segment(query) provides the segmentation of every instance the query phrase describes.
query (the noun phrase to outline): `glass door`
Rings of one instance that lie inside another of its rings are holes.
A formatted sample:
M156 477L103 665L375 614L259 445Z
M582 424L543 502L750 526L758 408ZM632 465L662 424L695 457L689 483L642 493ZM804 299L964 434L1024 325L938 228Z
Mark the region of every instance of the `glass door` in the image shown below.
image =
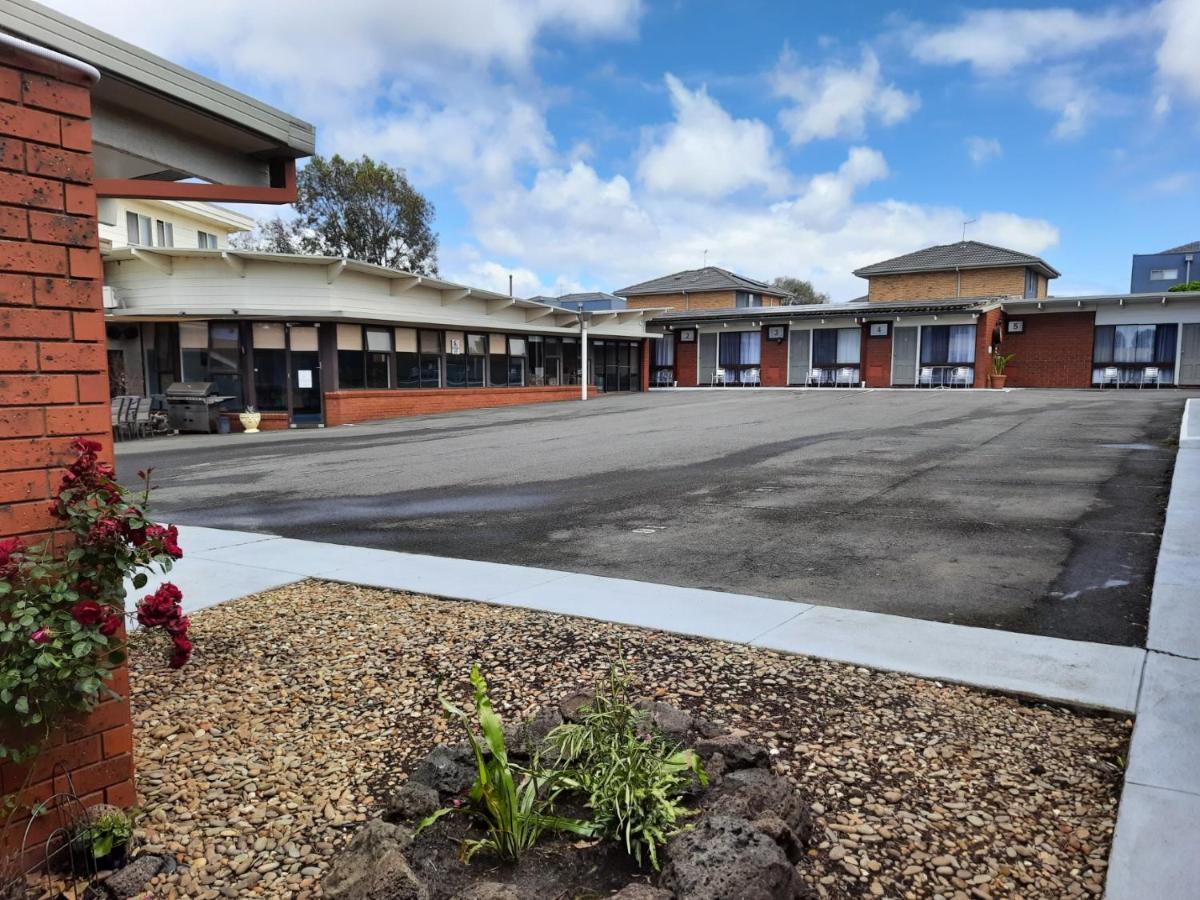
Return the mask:
M289 400L290 422L293 427L317 426L323 424L321 380L318 331L317 326L288 326L289 348Z

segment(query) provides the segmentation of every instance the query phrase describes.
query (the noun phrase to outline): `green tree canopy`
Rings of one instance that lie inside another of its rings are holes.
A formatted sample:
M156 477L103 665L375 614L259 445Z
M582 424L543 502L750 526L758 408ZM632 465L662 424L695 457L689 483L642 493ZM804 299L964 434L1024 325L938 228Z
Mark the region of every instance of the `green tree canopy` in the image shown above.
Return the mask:
M1200 291L1200 281L1193 281L1179 284L1168 288L1168 292L1187 292Z
M236 241L237 246L274 252L338 256L426 275L437 275L437 236L432 228L435 207L411 185L403 171L365 156L357 160L347 160L336 154L331 157L314 156L297 175L298 198L294 206L297 217L289 222L279 217L261 221L253 234Z
M827 293L817 291L810 281L794 277L780 276L773 279L772 286L786 292L791 296L786 302L790 305L815 304L831 302Z

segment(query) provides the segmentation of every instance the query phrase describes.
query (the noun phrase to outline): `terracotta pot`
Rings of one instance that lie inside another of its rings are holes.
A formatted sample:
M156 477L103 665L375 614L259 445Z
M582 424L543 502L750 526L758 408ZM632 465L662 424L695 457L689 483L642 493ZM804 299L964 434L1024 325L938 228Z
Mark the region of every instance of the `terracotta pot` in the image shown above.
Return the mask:
M990 387L997 390L1002 389L1005 387L1007 376L1002 374L992 374L989 376L990 382Z
M257 412L243 412L239 414L239 420L243 428L244 433L258 433L261 419L261 414Z

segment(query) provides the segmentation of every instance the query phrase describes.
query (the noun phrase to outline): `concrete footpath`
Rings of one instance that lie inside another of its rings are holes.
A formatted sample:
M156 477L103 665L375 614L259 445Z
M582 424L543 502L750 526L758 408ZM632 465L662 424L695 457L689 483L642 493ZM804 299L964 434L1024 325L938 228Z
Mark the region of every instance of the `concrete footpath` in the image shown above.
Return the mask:
M1145 654L1141 649L939 623L883 614L559 571L295 540L254 533L181 526L179 539L187 554L167 577L183 590L185 611L191 611L309 577L577 616L772 649L1110 711L1131 713L1135 706ZM153 590L160 579L131 594L131 601Z
M1200 897L1200 710L1200 401L1189 400L1185 407L1180 442L1153 589L1144 675L1136 707L1136 718L1112 851L1110 856L1106 893L1108 900L1175 899Z

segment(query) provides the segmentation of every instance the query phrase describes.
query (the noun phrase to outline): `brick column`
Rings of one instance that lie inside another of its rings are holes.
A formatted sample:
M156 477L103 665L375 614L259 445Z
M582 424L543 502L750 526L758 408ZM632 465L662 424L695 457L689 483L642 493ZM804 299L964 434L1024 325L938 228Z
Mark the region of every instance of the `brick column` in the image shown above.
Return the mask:
M769 340L768 335L770 325L763 325L761 331L760 380L761 386L786 386L788 382L788 348L789 338L785 325L784 340Z
M72 69L9 48L0 48L0 538L19 535L31 544L53 537L48 500L69 457L68 443L78 435L102 442L106 459L112 460L108 383L93 172L89 83ZM103 801L125 806L135 803L127 668L118 669L112 686L125 699L105 701L88 717L63 729L36 764L31 788L20 800L27 804L50 796L53 763L68 764L85 805ZM0 769L0 789L7 794L20 788L28 771L9 765ZM23 821L1 838L0 848L19 844ZM31 837L42 840L55 823L48 816Z
M976 347L974 373L974 387L979 388L986 387L992 370L992 357L990 351L993 334L996 329L1000 328L1002 320L1002 312L999 308L982 313L979 317L976 324Z
M650 382L650 366L652 358L651 347L652 339L645 338L640 341L641 366L640 367L640 383L639 390L645 392L649 390Z
M886 337L871 337L870 332L870 322L862 326L863 335L862 340L863 379L868 387L881 388L891 387L892 337L894 323L888 322L888 333Z
M697 359L699 339L698 331L693 342L683 342L678 339L679 331L668 334L667 339L672 339L676 341L674 362L675 379L679 387L697 387Z

